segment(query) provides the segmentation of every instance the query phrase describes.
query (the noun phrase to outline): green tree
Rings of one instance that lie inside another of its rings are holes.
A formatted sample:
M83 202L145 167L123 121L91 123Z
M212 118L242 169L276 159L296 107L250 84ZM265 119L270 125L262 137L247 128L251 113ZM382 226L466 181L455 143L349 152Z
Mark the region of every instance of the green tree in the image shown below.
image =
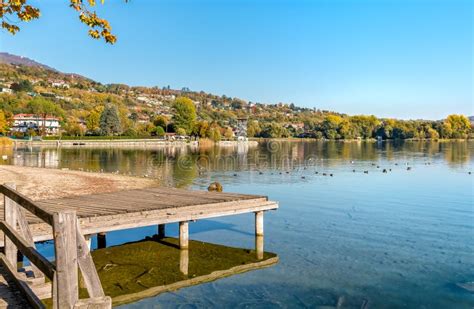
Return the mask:
M33 86L29 80L23 80L17 83L13 83L11 86L11 89L16 92L31 92L34 90Z
M89 114L86 118L86 125L87 129L91 132L99 132L100 130L100 119L101 115L98 111L94 110L89 113Z
M177 135L181 136L185 136L186 134L186 130L182 128L177 128L175 131Z
M365 139L374 137L374 134L376 129L379 125L379 121L375 116L371 115L371 116L360 115L358 116L354 116L350 117L350 119L354 127L358 129L359 135L360 137L365 138Z
M66 134L69 136L83 136L85 133L85 128L76 120L78 119L70 119L66 125L65 128Z
M433 139L435 139L433 140L439 139L439 133L434 129L430 127L429 129L428 127L426 134L426 138Z
M169 120L168 118L162 115L159 115L154 118L153 123L155 126L159 126L163 128L166 128L168 124Z
M211 127L209 131L209 137L212 141L217 142L221 140L221 136L220 129L219 127Z
M121 132L127 131L132 125L132 122L128 117L129 110L125 107L123 106L119 108L118 109L118 113L120 121L121 127ZM150 122L150 128L154 128L153 127Z
M347 119L345 119L340 123L339 128L339 135L344 139L353 139L358 137L357 134L357 132L353 125L351 121Z
M174 120L174 126L176 131L178 127L185 130L186 134L191 134L197 117L195 107L193 102L191 99L184 97L178 97L175 101L173 106L175 111Z
M51 101L42 97L35 97L27 103L27 110L31 113L37 115L42 115L47 116L45 115L61 116L64 112L58 105Z
M247 125L247 136L252 137L258 136L261 132L262 130L260 126L258 121L254 120L253 121L249 121Z
M287 129L285 128L280 124L274 123L270 123L270 124L264 127L261 133L261 136L267 138L282 138L289 137L290 135Z
M326 138L331 139L336 139L340 138L339 132L339 128L341 124L344 120L343 118L337 115L334 115L330 114L325 117L322 123L322 128Z
M196 123L194 130L194 134L198 135L200 137L205 138L203 137L208 137L209 126L209 122L207 121L200 121Z
M132 112L129 117L129 119L133 122L137 122L139 118L139 116L137 112Z
M100 117L100 126L101 134L106 136L113 135L117 135L122 132L122 128L120 119L119 112L116 106L109 104L104 109Z
M161 137L163 137L165 134L165 129L164 131L163 127L159 126L157 126L155 130L155 132L156 136Z
M43 136L46 132L45 123L46 125L46 118L49 116L58 116L63 117L64 111L57 105L53 102L42 97L36 97L28 102L27 107L28 111L33 114L43 119L42 124L43 122L43 126L41 129L41 133Z
M141 136L151 136L151 135L156 133L157 126L156 128L153 124L154 123L150 123L150 122L148 123L143 123L138 125L137 128L138 128L137 131Z
M377 136L381 136L384 139L392 139L394 134L394 128L396 125L396 121L393 119L388 119L384 120L381 126L377 129L376 134Z

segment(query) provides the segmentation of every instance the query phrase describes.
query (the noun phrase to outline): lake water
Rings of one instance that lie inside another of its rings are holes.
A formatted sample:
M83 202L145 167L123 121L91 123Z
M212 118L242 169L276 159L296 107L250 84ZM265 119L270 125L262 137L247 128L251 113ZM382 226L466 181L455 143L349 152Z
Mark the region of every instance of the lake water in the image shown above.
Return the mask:
M256 147L234 147L199 149L188 147L153 149L46 149L36 148L16 149L11 164L110 172L155 178L162 185L205 190L210 182L217 181L223 183L224 191L266 195L280 203L280 209L265 214L265 250L279 254L280 262L275 266L164 294L124 306L128 308L175 307L187 308L202 307L270 308L291 307L390 308L473 308L474 294L456 284L474 281L474 177L474 142L341 143L337 142L262 142ZM252 214L199 221L190 224L190 238L198 240L238 247L254 248L254 220ZM113 232L108 235L108 246L139 239L156 232L156 226L129 231ZM168 234L177 236L177 226L171 224L167 229Z

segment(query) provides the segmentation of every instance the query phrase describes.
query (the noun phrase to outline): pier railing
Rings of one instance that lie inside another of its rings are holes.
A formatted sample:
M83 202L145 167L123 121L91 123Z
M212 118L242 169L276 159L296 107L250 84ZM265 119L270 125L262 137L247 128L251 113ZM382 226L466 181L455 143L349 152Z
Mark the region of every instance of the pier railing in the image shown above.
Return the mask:
M15 282L27 301L35 308L44 308L44 305L34 290L34 286L45 282L45 276L52 281L51 292L53 304L53 308L111 308L111 298L105 295L101 284L87 243L81 232L75 211L67 210L52 212L39 206L16 190L15 183L0 185L0 193L4 195L4 218L0 222L0 228L4 234L4 253L0 253L0 262ZM51 262L37 251L31 231L27 221L25 209L52 227L55 253L55 261ZM19 250L32 264L32 277L20 276L17 265L17 254ZM88 299L79 299L79 268L82 275L85 286L89 295Z

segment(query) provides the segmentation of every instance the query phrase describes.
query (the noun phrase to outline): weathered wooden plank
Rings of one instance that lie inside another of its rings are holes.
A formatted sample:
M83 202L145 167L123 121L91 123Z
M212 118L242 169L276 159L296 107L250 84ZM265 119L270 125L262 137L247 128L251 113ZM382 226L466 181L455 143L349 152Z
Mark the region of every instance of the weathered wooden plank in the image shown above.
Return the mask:
M232 193L220 192L215 192L188 190L166 187L157 187L155 188L150 188L130 190L108 193L102 193L90 195L75 196L57 199L59 201L70 202L71 200L82 199L107 197L120 197L147 198L152 198L161 195L165 195L171 199L175 198L190 197L194 198L198 197L206 199L225 200L236 200L253 199L259 197L266 197L264 196Z
M110 297L108 296L103 296L105 297L100 297L84 299L81 299L77 301L74 307L74 309L108 309L112 307L112 301Z
M235 194L231 193L219 193L200 191L192 191L170 188L155 188L151 189L145 189L124 191L112 193L107 193L72 197L45 201L50 205L55 204L62 207L75 207L79 212L82 210L94 210L100 212L106 212L110 210L116 210L123 209L131 211L166 207L190 205L196 205L206 203L231 201L260 198L267 198L260 196Z
M24 297L21 293L15 281L12 277L8 275L8 270L0 264L0 308L29 308L31 307Z
M89 218L89 220L81 221L81 225L85 233L91 234L103 231L112 231L131 228L141 227L159 224L173 223L181 221L188 221L211 218L248 213L259 211L276 209L274 202L269 204L257 206L237 208L239 207L223 209L215 212L178 212L170 214L163 213L155 214L151 213L144 215L131 217L127 215L119 216L114 216L106 219L106 217L99 217L101 224L94 218ZM92 222L91 219L95 219Z
M31 200L17 191L12 189L5 185L0 185L0 192L12 200L32 213L45 222L51 225L52 223L52 215L48 211L37 205Z
M7 271L9 276L14 280L23 296L25 297L29 304L30 304L35 308L46 308L41 301L31 289L27 283L19 278L18 275L17 269L9 262L7 258L4 254L0 253L0 262L6 271Z
M65 210L75 210L78 217L83 217L104 215L108 215L116 213L126 213L126 211L120 211L120 209L114 208L109 209L103 206L105 205L100 206L98 205L94 207L89 205L85 206L84 207L83 202L72 202L67 205L60 205L53 202L45 201L41 201L37 203L45 208L46 208L52 212L57 212ZM108 202L111 203L111 201Z
M26 241L27 244L32 248L36 249L36 248L31 231L25 217L25 213L24 209L20 208L18 210L18 224L20 232ZM35 264L32 264L32 271L34 274L35 278L43 278L44 280L44 275Z
M58 211L62 209L76 209L79 216L86 216L101 212L108 213L115 210L119 211L119 209L130 211L168 207L190 205L223 201L233 201L260 198L267 198L261 196L237 194L231 193L220 193L201 191L193 191L171 188L150 188L109 193L97 194L42 201L48 205L41 205L41 202L37 203L46 209Z
M77 261L83 277L85 285L87 289L90 298L102 297L105 296L98 274L94 263L87 243L81 231L78 221L76 221L76 230L77 252Z
M53 226L55 247L56 265L55 291L53 291L53 303L58 309L67 308L73 308L78 299L78 292L77 241L76 237L77 221L77 217L75 211L65 211L53 214Z
M41 300L49 298L52 296L51 292L52 288L51 281L46 282L44 278L36 278L29 276L32 272L31 265L23 267L18 270L18 277L22 280L29 284L32 290L37 296Z
M226 205L243 205L257 203L266 203L266 199L262 198L257 198L259 199L240 201L235 201L220 203L213 203L201 204L197 205L195 204L185 205L181 205L170 207L156 207L153 204L152 207L148 207L134 208L129 204L129 210L125 213L130 214L139 214L146 211L163 210L171 212L180 212L185 210L189 208L198 209L202 209L206 212L206 208L215 208ZM114 201L110 200L107 202L112 205L116 204ZM138 206L142 206L145 202L138 200L140 205ZM124 214L124 212L117 212L117 214ZM89 216L92 218L97 216Z
M18 232L13 229L10 225L3 221L0 221L0 228L14 243L23 254L45 274L48 278L53 279L55 266L44 257L34 248L29 245L22 237ZM15 260L15 266L16 264L16 258Z
M60 204L53 204L58 201L39 202L39 204L46 207L51 206L56 207L60 207L60 209L74 209L85 212L92 211L96 213L119 212L131 212L156 209L205 204L209 202L189 197L173 200L165 196L161 197L155 197L152 199L148 200L142 197L127 197L108 196L110 197L80 199L76 199L68 201L60 201Z
M5 195L4 198L4 221L8 223L12 228L16 230L17 224L18 211L18 207L14 201ZM18 251L16 246L14 242L9 238L6 233L4 236L4 252L7 259L10 264L15 265L17 264L17 255ZM4 185L6 187L10 189L15 190L17 186L13 183L9 183Z
M59 287L58 286L58 275L56 271L54 273L54 278L52 281L52 295L53 305L53 309L60 309L58 305L58 291Z
M251 213L257 211L264 211L278 209L278 204L274 202L268 202L257 199L252 200L195 206L177 207L170 209L163 209L125 214L91 217L79 219L83 233L88 234L95 234L101 232L106 232L142 226L146 226L202 219L213 218L223 216ZM52 239L52 234L51 227L45 224L33 224L31 227L35 241L43 241Z

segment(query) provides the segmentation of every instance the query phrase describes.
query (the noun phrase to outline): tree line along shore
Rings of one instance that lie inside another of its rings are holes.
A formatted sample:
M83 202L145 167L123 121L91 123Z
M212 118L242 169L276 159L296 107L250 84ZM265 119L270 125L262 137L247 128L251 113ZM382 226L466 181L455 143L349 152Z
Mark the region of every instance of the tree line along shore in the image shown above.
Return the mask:
M370 115L349 115L312 108L304 108L284 103L266 104L190 90L185 87L179 90L168 87L132 87L121 84L105 85L75 74L65 74L45 67L17 65L0 63L0 135L7 135L19 139L40 135L44 139L114 139L163 138L173 136L207 139L211 141L230 140L242 138L308 138L332 140L408 139L466 139L474 137L474 132L471 119L463 115L450 115L445 119L436 121L428 120L405 120L380 118ZM35 119L30 125L21 127L28 117Z

